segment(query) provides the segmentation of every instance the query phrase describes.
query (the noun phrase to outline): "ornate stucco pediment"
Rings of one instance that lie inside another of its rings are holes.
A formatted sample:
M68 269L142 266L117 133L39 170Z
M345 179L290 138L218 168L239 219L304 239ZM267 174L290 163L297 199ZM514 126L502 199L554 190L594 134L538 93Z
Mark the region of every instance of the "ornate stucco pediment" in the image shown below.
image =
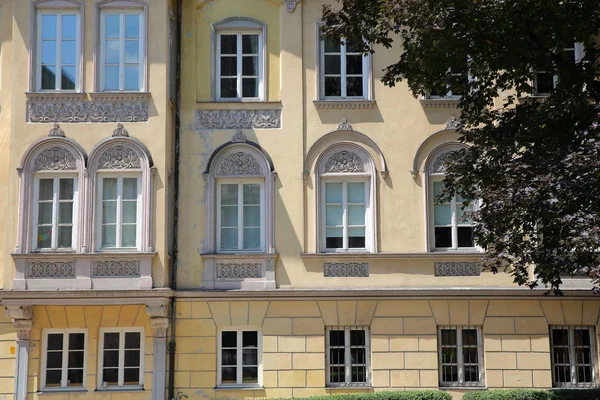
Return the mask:
M98 169L141 169L141 158L139 153L132 148L126 145L117 145L106 149L99 159L98 164Z
M330 156L324 166L324 173L344 173L361 172L365 172L365 165L361 158L355 153L347 150L342 150L344 151L337 152Z
M243 152L236 152L227 156L221 163L218 170L218 175L262 175L262 170L257 160L250 154Z
M76 160L73 154L68 150L64 148L55 146L43 150L36 158L34 162L34 171L37 172L43 170L57 171L64 170L77 170Z

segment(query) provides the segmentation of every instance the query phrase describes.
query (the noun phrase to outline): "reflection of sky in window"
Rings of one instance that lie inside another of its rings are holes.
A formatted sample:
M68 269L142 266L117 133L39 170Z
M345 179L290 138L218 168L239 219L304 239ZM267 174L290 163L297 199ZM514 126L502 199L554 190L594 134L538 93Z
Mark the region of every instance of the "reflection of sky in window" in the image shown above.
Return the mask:
M57 25L57 20L56 15L42 15L42 39L53 39L56 37Z
M77 23L75 15L62 15L62 39L76 39L76 33Z

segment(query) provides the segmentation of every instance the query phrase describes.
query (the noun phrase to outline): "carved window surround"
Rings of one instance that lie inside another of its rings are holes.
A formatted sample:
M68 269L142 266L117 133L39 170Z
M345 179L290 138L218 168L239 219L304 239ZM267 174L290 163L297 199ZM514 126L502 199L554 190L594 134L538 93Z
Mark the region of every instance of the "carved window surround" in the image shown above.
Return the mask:
M262 253L258 254L254 253L245 253L243 254L203 254L204 266L203 289L226 289L259 290L276 289L275 274L275 264L278 253Z
M151 95L145 92L102 92L96 93L54 92L36 92L34 93L26 93L27 101L27 121L35 123L74 123L97 122L144 122L149 120L149 102Z
M460 99L458 98L447 97L445 98L420 98L421 105L425 108L450 108L454 109L458 108L458 106Z
M15 264L15 275L12 289L16 291L31 290L83 290L87 289L102 290L127 290L152 289L152 276L151 272L152 259L157 254L153 252L143 253L56 253L11 254Z
M372 109L376 103L375 100L314 100L313 103L317 109Z

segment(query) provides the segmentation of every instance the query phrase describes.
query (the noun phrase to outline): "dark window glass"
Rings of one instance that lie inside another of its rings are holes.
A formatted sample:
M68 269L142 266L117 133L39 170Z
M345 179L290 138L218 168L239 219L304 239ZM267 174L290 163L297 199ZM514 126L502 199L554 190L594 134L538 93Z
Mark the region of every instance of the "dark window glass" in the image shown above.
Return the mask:
M223 331L221 335L222 335L221 342L222 347L226 348L229 347L236 347L237 345L237 332L233 331Z
M357 237L349 236L348 239L348 244L349 248L365 248L365 237L363 236ZM342 247L341 243L340 246L336 246L338 247Z
M330 346L343 346L345 345L345 341L344 332L343 330L330 330Z
M553 90L554 86L554 76L550 73L545 73L539 72L541 73L536 73L536 89L537 93L541 94L545 94L549 93Z
M242 81L242 97L247 98L249 98L258 97L258 79L256 78L243 78Z
M330 379L331 383L344 383L345 381L345 367L341 366L334 366L330 367Z
M236 383L237 381L237 368L235 367L223 367L221 371L221 379L222 383Z
M221 78L221 93L220 93L222 98L236 98L237 96L237 78Z
M479 367L475 365L468 365L464 367L465 375L465 382L478 382L479 380Z
M360 55L347 55L346 58L346 70L347 74L352 75L362 75L363 71L362 67L363 63L363 56L359 54Z
M442 348L442 363L446 363L450 364L458 362L457 361L457 351L456 347L450 347L446 348Z
M351 381L354 383L362 383L366 382L366 367L364 366L352 366L351 369Z
M118 350L105 350L103 354L103 366L106 367L118 367L119 359L119 354Z
M342 248L343 246L343 238L341 237L327 237L326 240L326 248Z
M237 58L235 57L221 57L221 63L220 61L221 69L221 76L237 76Z
M442 345L454 345L454 347L457 343L457 339L456 330L454 329L445 329L441 330L442 341Z
M68 373L68 386L81 386L83 383L83 369L75 369L73 370L69 370Z
M221 35L221 54L237 54L237 35Z
M325 77L325 96L341 96L341 77L331 77L327 76L329 77Z
M124 385L138 385L140 382L140 369L138 368L125 368L124 371Z
M351 330L350 332L350 336L351 346L364 346L366 345L365 336L365 331L363 330Z
M324 70L325 74L328 75L337 75L341 74L341 56L339 55L325 55L324 58L325 63Z
M62 350L63 346L63 334L48 334L48 341L47 350Z
M61 368L62 366L63 353L58 351L56 352L48 352L47 354L47 358L46 367L49 368Z
M245 54L258 54L259 49L258 48L259 37L255 34L251 35L242 35L242 53Z
M258 365L258 350L256 349L244 349L242 353L243 359L243 365Z
M124 355L124 365L125 367L138 366L140 365L140 351L138 350L125 350Z
M70 353L69 351L68 362L68 368L83 368L84 364L84 352L82 351L71 351Z
M350 97L363 96L363 78L361 77L348 77L347 80L346 95Z
M452 247L452 227L435 227L435 247L440 248Z
M244 331L242 334L243 347L257 347L258 341L258 332L254 331Z
M258 382L258 368L256 367L244 367L242 370L242 379L244 383L254 383Z
M459 227L457 228L458 234L458 247L474 247L473 228L471 227Z
M118 349L119 347L119 333L105 333L104 336L104 349Z
M128 332L126 333L125 334L125 349L138 349L142 346L140 346L141 338L141 334L138 332Z
M47 370L46 373L46 386L61 386L62 372L61 370Z
M69 335L69 350L82 350L84 349L85 339L85 335L82 333L73 333Z
M104 368L103 371L103 377L102 381L107 383L107 385L117 385L118 383L118 368Z
M553 329L552 331L552 335L553 345L556 346L568 346L568 330L566 329Z

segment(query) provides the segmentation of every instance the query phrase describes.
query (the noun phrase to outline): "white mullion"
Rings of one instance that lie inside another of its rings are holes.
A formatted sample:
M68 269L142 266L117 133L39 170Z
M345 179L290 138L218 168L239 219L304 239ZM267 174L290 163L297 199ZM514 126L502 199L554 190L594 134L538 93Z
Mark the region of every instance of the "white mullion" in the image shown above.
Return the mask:
M458 230L457 213L456 196L453 196L451 200L450 207L451 205L451 232L452 248L457 249L458 247Z
M122 185L123 181L122 182L122 177L117 177L117 186L116 213L117 213L115 221L116 222L115 231L115 240L117 248L122 248L121 243L122 237L121 239L122 216L122 189L123 189Z
M242 33L238 33L236 36L236 44L237 42L236 50L236 61L237 69L236 73L237 79L237 97L241 99L243 97L242 86L242 62L243 58L242 43Z
M125 13L120 13L119 24L119 90L123 90L125 83L125 45Z
M346 96L347 98L347 88L346 65L346 44L344 43L345 44L340 44L340 57L341 63L340 67L341 83L340 81L341 87L341 96L345 98Z
M575 385L577 383L576 376L575 350L574 327L568 327L568 336L569 356L569 360L571 377L571 384Z
M238 190L238 197L237 201L238 205L238 250L242 250L244 245L243 240L243 229L244 231L243 222L243 186L242 182L237 184Z
M56 70L55 81L55 90L62 90L62 74L61 70L62 44L62 38L61 34L62 30L62 13L57 13L57 25L56 23L57 30L55 35L56 37L56 62L55 66Z
M458 384L460 385L464 384L464 357L463 353L462 332L462 328L456 327L456 331L457 339L456 343L457 349L457 360Z
M343 216L342 214L343 219L342 224L343 222L343 250L347 250L349 246L348 233L348 185L347 181L342 181L342 208Z
M350 328L346 327L344 329L344 335L345 341L344 345L345 363L345 384L348 385L351 383L351 368L352 364L351 359Z
M118 386L123 386L124 384L124 351L125 335L123 331L119 331L119 346L118 355L119 353L118 360ZM140 361L142 355L140 353Z
M66 387L68 379L68 371L67 373L68 367L68 333L63 331L63 346L61 351L62 355L61 376L61 387Z
M482 385L484 381L483 357L483 348L482 350L483 342L482 333L480 329L478 327L476 331L477 333L477 343L478 365L478 373L479 385Z
M51 245L51 249L57 249L57 244L58 221L59 185L59 178L54 176L53 181L53 191L52 210Z
M242 356L243 358L242 343L242 331L237 329L236 336L236 380L237 384L241 384L243 380L242 367L243 363Z

